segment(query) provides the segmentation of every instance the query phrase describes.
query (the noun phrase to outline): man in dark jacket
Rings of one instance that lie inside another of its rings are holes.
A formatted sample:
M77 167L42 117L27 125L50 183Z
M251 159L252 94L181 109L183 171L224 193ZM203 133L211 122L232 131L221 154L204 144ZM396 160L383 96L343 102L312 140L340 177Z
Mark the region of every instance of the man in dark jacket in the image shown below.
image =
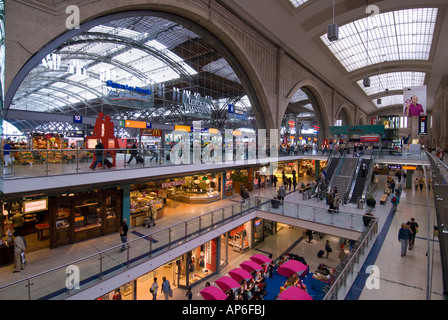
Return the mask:
M121 226L120 227L120 231L119 229L120 236L122 243L121 251L125 251L126 249L125 243L127 242L127 233L129 229L127 225L127 220L125 219L124 218Z
M127 164L131 164L130 163L134 158L136 158L136 157L138 153L137 149L137 145L134 143L131 148L131 151L130 152L131 156L127 163Z
M99 139L97 140L97 144L95 147L95 153L96 159L92 167L90 168L94 170L99 163L101 163L103 168L103 157L104 147L102 143L101 144L101 139Z

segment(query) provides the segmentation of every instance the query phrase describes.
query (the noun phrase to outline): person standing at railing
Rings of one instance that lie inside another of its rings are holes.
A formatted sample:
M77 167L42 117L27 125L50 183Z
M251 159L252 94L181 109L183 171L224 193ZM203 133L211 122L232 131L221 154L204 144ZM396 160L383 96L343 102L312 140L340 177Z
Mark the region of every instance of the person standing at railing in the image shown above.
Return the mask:
M122 223L119 230L120 237L122 244L121 251L125 251L126 249L125 243L127 242L127 233L129 229L127 223L127 219L123 219Z
M283 185L281 185L278 190L278 199L281 200L281 204L283 205L285 194L286 196L286 191Z
M11 165L11 161L10 154L11 146L9 142L9 140L6 140L3 147L4 153L3 151L4 166L7 167L10 163Z

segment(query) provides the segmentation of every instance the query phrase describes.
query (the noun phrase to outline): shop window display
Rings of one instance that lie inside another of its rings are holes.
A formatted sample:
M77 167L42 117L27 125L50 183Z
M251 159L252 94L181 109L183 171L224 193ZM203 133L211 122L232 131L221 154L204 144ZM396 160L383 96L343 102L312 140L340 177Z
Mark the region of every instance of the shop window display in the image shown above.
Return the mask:
M186 177L181 180L184 184L173 186L167 189L170 198L176 201L180 201L190 203L197 203L197 204L214 202L220 199L219 185L219 179L215 176L207 174L206 175L202 175Z
M50 249L67 244L74 243L107 234L117 232L119 223L121 220L121 199L122 197L121 190L114 189L92 192L88 192L76 194L64 195L50 198L49 202L50 218L49 228L50 236Z
M161 182L152 182L144 184L133 186L130 194L131 200L131 205L130 209L131 217L131 226L135 226L142 225L147 214L152 210L152 206L155 206L156 211L156 215L153 219L161 218L163 215L163 209L166 204L166 195L165 197L166 190L162 186Z

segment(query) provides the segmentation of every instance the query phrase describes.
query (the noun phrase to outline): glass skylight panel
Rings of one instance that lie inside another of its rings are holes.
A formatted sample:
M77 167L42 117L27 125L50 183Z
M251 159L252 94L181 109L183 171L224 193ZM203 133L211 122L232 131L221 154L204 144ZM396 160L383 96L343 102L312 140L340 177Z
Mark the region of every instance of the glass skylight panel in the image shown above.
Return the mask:
M385 73L373 76L369 76L371 82L369 87L364 87L362 79L357 81L357 83L364 91L368 96L383 92L387 89L390 91L397 90L402 90L406 87L416 86L420 86L424 85L425 77L425 73L419 72L395 72L391 73Z
M361 19L355 21L339 27L339 40L331 42L327 39L327 34L322 35L321 39L324 43L340 62L348 72L350 72L374 64L384 61L409 60L428 60L430 53L438 8L415 8L383 13Z
M393 96L389 96L381 97L381 104L376 103L378 102L377 99L372 100L373 103L379 108L396 105L403 105L403 95L391 95Z
M297 8L301 5L307 2L309 0L289 0L292 5L296 8Z

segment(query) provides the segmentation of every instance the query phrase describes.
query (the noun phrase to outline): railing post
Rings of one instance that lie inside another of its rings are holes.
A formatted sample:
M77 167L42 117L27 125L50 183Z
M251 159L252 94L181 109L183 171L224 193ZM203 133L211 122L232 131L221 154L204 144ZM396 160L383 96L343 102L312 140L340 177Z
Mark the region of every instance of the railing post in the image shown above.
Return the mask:
M169 235L168 242L168 248L171 248L171 237L172 239L171 235L172 231L170 227L168 230L168 237Z
M189 223L185 222L185 242L187 242L188 232L188 224Z
M100 266L99 275L99 279L102 280L103 276L103 269L102 262L103 260L102 253L99 254Z
M199 217L199 234L201 234L202 226L202 219L200 215Z
M296 217L299 218L299 204L296 205L297 210Z

